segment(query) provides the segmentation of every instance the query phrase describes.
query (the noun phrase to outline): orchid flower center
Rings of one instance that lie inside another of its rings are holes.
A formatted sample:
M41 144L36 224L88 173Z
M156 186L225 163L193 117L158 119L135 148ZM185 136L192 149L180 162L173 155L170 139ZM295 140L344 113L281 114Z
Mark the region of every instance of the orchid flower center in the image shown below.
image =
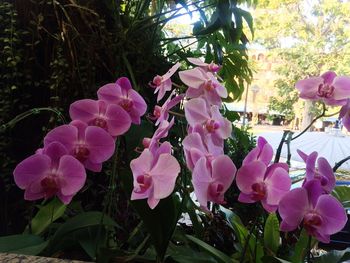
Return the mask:
M211 154L209 153L205 155L206 158L208 163L210 163L214 160L214 156Z
M327 84L320 84L318 88L318 90L317 94L319 97L330 98L331 98L334 92L334 86Z
M156 105L154 109L153 114L157 119L161 116L162 108L160 106Z
M81 145L77 145L74 150L74 154L73 154L75 158L79 160L81 162L83 162L88 159L90 152L88 148L83 144L79 144Z
M304 216L303 223L304 228L311 234L313 234L318 227L322 224L323 220L322 220L321 216L314 212L309 212Z
M315 170L314 178L319 180L322 186L326 186L328 184L329 180L328 178L321 174L320 174L318 170Z
M145 137L142 141L142 144L144 148L149 148L149 147L151 143L151 138L149 138Z
M132 100L128 98L123 98L121 102L119 104L125 111L130 112L133 106L134 105Z
M92 122L91 125L96 126L102 128L106 130L108 127L107 122L104 118L100 117L96 117Z
M45 193L45 198L49 198L55 195L58 191L60 187L59 186L57 175L58 174L54 171L52 171L48 176L43 179L42 179L40 183Z
M138 192L137 190L138 193L142 193L146 191L151 185L152 184L152 180L150 175L146 173L147 174L142 175L139 175L136 180L139 185L140 188Z
M216 131L214 130L216 130L220 127L220 123L214 120L210 119L209 121L208 119L205 125L206 129L211 133Z
M211 81L213 80L209 80L205 82L204 85L204 89L208 91L211 91L215 89L216 87L216 85Z
M266 187L264 182L259 182L261 183L254 183L251 187L253 192L252 193L252 199L255 201L259 201L265 199L266 195Z
M214 73L217 72L220 68L220 66L212 62L208 65L208 70Z
M222 193L224 189L224 186L220 183L212 183L211 185L210 183L209 192L210 196L214 197L215 198L219 197Z
M156 75L158 76L155 76L153 80L153 84L156 86L160 86L163 80L162 76Z

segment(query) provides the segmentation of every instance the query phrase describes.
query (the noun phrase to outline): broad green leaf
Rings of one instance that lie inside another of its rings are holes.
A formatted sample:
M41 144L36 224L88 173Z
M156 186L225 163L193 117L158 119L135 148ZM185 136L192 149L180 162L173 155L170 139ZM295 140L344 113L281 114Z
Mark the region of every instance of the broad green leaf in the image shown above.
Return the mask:
M221 22L221 25L227 29L228 29L231 27L232 17L232 13L230 9L230 4L228 0L219 0L218 2L217 9L219 18Z
M191 241L199 246L203 249L205 250L215 257L220 262L226 263L233 262L239 262L228 256L219 250L204 242L192 236L188 235L185 236Z
M350 209L350 187L346 186L336 186L332 193L332 195L338 199L346 209Z
M103 227L101 230L99 226L92 226L94 227L89 227L75 231L74 233L74 237L87 254L94 260L96 259L96 251L106 238L106 231Z
M264 233L264 243L265 247L271 251L275 254L276 254L280 244L280 240L279 223L278 219L275 213L271 213L268 217L265 224Z
M240 119L240 115L237 112L231 111L227 109L226 110L224 114L224 118L225 117L231 122L233 122Z
M244 19L247 23L253 38L254 38L254 34L253 19L252 15L248 12L240 8L237 8L239 12Z
M240 246L238 251L241 253L241 257L243 253L245 258L249 257L251 261L258 263L258 262L262 262L261 259L264 255L264 251L262 246L258 239L256 238L254 234L249 232L242 224L238 216L236 216L231 218L231 225L233 228L238 238Z
M215 263L218 261L213 257L206 251L205 252L201 252L195 251L192 247L188 246L177 246L173 244L170 244L167 253L167 258L169 257L175 261L181 263Z
M54 235L50 241L50 245L51 249L55 250L55 248L59 247L60 243L64 240L64 238L75 231L94 226L101 226L118 227L115 221L107 215L105 215L101 212L96 211L87 212L81 213L74 217L67 220L64 224L59 227ZM97 235L96 238L100 238Z
M291 261L294 263L298 263L303 262L307 252L308 242L309 236L305 230L304 228L300 234L299 239L295 246L293 256L291 257ZM315 244L315 240L316 239L312 238L311 245L311 247Z
M140 216L146 228L150 234L154 245L158 254L160 258L164 258L167 247L175 229L180 213L181 205L180 201L177 196L173 195L161 200L157 206L153 209L150 209L148 205L146 200L137 200L130 202Z
M53 222L59 218L64 214L66 207L63 203L56 198L53 199L53 200L44 206L40 208L38 212L34 217L31 222L31 227L33 235L34 234L40 234L45 231L48 226Z
M221 27L221 21L220 19L217 11L215 11L212 16L209 24L203 29L196 32L193 32L193 34L197 36L200 35L206 35L211 34L216 31Z
M269 256L265 256L262 258L262 262L265 263L291 263L291 262L277 257Z
M42 251L45 247L44 243L46 243L41 237L34 235L25 234L21 235L15 235L0 237L0 252L15 253L20 253L25 254L36 255Z
M12 253L27 255L34 255L34 256L39 254L48 246L49 242L50 241L45 241L41 243L40 244L27 247L19 249L15 251L12 251Z
M331 263L349 262L350 258L350 248L348 248L346 249L341 251L335 250L330 251L327 253L319 257L316 257L314 261L312 262L317 263L328 263L333 262Z

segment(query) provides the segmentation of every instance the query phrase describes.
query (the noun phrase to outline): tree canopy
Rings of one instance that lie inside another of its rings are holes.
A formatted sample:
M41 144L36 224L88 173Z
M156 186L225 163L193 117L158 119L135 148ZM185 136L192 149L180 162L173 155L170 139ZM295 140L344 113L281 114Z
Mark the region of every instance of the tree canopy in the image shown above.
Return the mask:
M267 0L260 1L254 13L256 27L255 38L255 42L261 45L268 50L269 54L277 60L280 65L277 69L278 78L275 83L275 86L278 90L278 97L271 98L270 108L280 112L290 119L294 117L293 105L298 101L297 93L294 88L295 81L306 77L318 75L328 70L334 70L340 75L350 74L350 19L348 15L350 8L350 2L346 0L341 1L335 0L320 0L316 1L298 0L287 0L281 1Z

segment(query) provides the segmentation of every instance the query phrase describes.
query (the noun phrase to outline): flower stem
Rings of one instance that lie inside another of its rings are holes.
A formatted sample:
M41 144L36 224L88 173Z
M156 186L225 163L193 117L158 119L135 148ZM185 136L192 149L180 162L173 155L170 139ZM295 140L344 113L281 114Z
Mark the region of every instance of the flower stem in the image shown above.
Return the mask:
M300 133L294 137L291 138L291 142L292 141L296 139L306 132L317 120L325 116L326 108L325 104L324 103L322 104L323 108L322 113L311 121L311 123Z
M308 237L307 252L307 263L310 263L311 261L310 262L311 258L311 240L312 238L310 234Z
M276 152L274 163L278 163L279 161L282 150L283 144L285 141L286 136L288 135L290 131L288 130L284 130L284 132L282 136L281 140L277 149Z
M180 117L185 118L185 115L183 114L168 110L169 113L176 116Z
M35 115L45 111L47 111L55 113L62 122L62 123L66 123L66 121L62 113L56 109L47 107L42 107L44 108L35 108L22 113L18 115L8 122L0 126L0 131L5 130L10 127L12 127L17 123L26 118L32 115Z
M333 172L336 172L339 167L344 163L349 160L350 160L350 156L349 156L345 158L335 164L333 168Z

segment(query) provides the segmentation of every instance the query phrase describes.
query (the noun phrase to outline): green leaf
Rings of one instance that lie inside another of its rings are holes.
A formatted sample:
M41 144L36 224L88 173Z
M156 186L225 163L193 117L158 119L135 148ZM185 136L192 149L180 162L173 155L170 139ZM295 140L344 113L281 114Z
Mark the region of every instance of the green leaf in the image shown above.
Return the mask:
M113 219L106 215L101 212L96 211L87 212L81 213L74 217L68 220L62 225L58 229L50 241L50 245L52 250L58 249L60 242L64 241L64 237L74 232L75 231L94 226L101 226L118 227L118 226Z
M50 202L46 205L40 208L40 209L33 219L32 218L31 225L32 233L35 234L40 234L45 231L50 224L59 218L64 214L66 207L63 203L56 198Z
M261 259L264 255L264 251L262 246L258 239L257 239L253 233L250 233L242 223L238 216L235 216L231 218L231 225L233 228L238 238L240 246L239 248L239 252L243 254L244 252L244 258L251 258L249 259L253 262L259 263L257 262L262 262ZM248 245L245 244L248 242Z
M208 252L221 262L225 263L234 262L239 262L228 256L222 252L208 244L192 236L188 235L185 236L191 241L199 246L203 249Z
M40 244L31 246L16 250L17 251L12 251L13 253L27 255L32 255L34 256L39 254L48 246L49 242L50 241L45 241L41 243Z
M294 263L298 263L303 262L307 252L308 242L309 236L307 232L303 229L299 237L299 239L295 246L294 252L292 258L291 256L291 261ZM315 243L315 239L313 238L311 242L311 248Z
M38 254L46 247L47 243L40 237L35 235L24 234L22 235L15 235L0 237L0 252L24 254L32 255L36 255Z
M170 244L167 253L167 257L171 257L174 261L181 263L215 263L218 261L213 257L207 252L201 252L195 251L192 247L188 246L177 246L173 244Z
M148 205L146 200L140 200L132 201L131 203L138 213L144 223L146 228L151 235L151 239L155 247L159 257L163 259L169 243L175 229L180 213L180 209L181 204L177 196L173 195L161 200L157 206L153 209L150 209Z
M230 9L230 4L228 0L219 0L218 2L217 9L219 18L222 26L227 28L228 29L230 28L232 19L232 13Z
M328 263L332 262L333 263L348 262L350 259L350 248L348 248L346 249L341 251L333 250L319 257L316 257L314 261L312 262L317 263Z
M237 8L239 12L244 19L247 23L253 38L254 38L254 34L253 19L252 15L248 12L240 8Z
M218 30L221 26L221 21L220 19L217 11L215 11L212 16L210 23L203 29L192 33L195 35L207 35L212 33Z
M265 224L264 233L264 243L265 247L271 251L275 254L276 254L280 244L280 240L279 223L278 219L275 213L271 213L268 217Z
M94 260L96 259L96 250L102 242L99 241L104 240L105 240L106 236L106 231L104 228L100 229L99 226L93 226L95 227L90 227L75 231L74 234L74 239L76 239L87 254ZM99 238L95 238L98 237L99 235Z
M350 209L350 187L346 186L336 186L331 194L335 197L340 201L345 209Z
M236 112L235 111L231 111L226 108L226 110L224 114L224 118L225 117L231 122L233 122L240 119L240 115Z
M262 262L265 263L291 263L291 262L277 257L269 256L265 256L262 258Z

